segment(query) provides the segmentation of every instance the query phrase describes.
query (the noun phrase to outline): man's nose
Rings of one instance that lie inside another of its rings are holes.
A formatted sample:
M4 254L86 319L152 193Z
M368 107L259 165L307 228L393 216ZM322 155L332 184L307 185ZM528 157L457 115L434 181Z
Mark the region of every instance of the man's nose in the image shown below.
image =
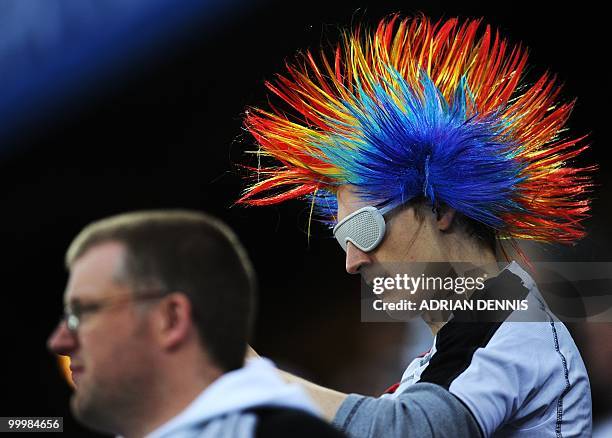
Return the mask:
M65 321L62 320L57 326L51 334L47 342L47 348L52 352L61 355L69 355L77 348L78 342L76 335L69 330Z
M346 271L350 274L358 274L363 266L371 264L371 260L370 256L366 253L362 251L350 242L347 242L346 253Z

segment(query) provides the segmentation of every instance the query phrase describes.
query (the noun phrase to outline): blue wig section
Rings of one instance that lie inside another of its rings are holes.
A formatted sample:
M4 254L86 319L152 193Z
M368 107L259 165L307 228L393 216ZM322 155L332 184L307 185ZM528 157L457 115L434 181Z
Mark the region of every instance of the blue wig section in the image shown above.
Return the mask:
M335 129L335 133L324 141L313 139L313 145L322 151L321 158L342 170L336 177L340 184L353 184L363 199L380 208L397 206L420 196L427 198L432 204L443 203L471 218L495 228L502 228L501 214L520 208L513 200L517 184L520 180L521 164L513 159L517 146L503 135L504 129L503 121L495 114L486 117L468 113L474 107L470 91L463 78L449 103L444 97L426 73L422 71L421 88L415 91L397 71L390 70L392 81L381 81L370 85L371 91L367 92L361 84L356 88L353 102L345 101L338 110L351 114L358 122L349 126L334 119L327 120ZM329 193L315 196L318 213L324 215L329 211Z
M335 194L324 189L320 189L314 194L308 196L309 203L314 201L314 218L331 228L333 228L337 223L337 208L338 210L337 198Z

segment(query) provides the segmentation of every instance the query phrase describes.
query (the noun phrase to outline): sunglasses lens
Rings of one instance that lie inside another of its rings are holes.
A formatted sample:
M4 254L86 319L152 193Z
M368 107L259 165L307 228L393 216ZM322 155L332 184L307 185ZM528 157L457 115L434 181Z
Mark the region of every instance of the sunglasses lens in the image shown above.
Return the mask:
M371 251L376 248L384 236L385 230L385 222L381 213L374 207L368 206L356 211L344 219L335 227L333 233L341 246L346 252L347 241L349 241L362 251L367 252Z

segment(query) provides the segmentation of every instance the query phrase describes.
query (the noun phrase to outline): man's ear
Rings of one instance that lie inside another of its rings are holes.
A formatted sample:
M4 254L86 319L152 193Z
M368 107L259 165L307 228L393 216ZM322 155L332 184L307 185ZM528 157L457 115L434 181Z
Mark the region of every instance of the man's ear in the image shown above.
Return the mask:
M452 224L456 211L454 208L447 206L443 206L436 209L436 220L437 226L440 231L448 231Z
M192 307L190 300L184 293L174 292L165 297L159 309L156 327L156 334L161 345L167 349L173 349L182 344L192 335L193 326Z

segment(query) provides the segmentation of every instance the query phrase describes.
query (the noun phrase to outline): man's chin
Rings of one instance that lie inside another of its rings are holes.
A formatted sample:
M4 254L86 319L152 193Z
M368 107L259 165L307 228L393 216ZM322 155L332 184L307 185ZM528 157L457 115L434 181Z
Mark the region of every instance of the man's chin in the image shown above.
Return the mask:
M71 395L70 400L70 410L74 418L80 422L82 422L79 395L75 392Z
M71 396L70 401L70 409L74 417L80 421L83 416L84 407L83 405L85 404L81 393L78 387L77 387Z
M74 417L80 422L90 427L91 417L95 417L93 413L96 409L92 406L93 402L92 397L84 389L82 383L79 383L72 394L70 401L70 409Z
M105 422L99 414L100 412L91 404L92 400L88 400L76 391L71 395L70 408L72 414L77 421L84 426L101 433L116 435L116 432L105 426Z

